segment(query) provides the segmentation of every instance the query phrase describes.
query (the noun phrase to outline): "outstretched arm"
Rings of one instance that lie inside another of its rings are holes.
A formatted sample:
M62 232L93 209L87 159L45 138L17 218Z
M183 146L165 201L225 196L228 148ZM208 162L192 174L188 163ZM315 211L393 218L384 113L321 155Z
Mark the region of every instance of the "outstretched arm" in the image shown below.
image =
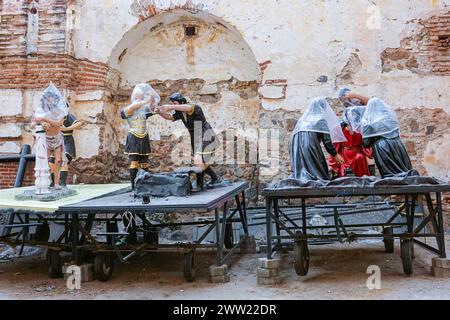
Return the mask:
M163 113L159 112L158 115L162 117L164 119L169 121L173 121L174 119L172 115L167 113Z
M172 111L189 112L187 113L193 112L194 108L194 106L189 104L179 105L172 105L168 104L170 105L164 105L159 109L164 113L169 113Z
M361 103L361 104L366 106L368 103L370 99L370 98L367 97L356 93L350 92L348 92L345 97L351 99L358 99Z
M154 100L154 98L152 95L151 97L143 101L137 102L130 105L124 109L125 113L129 116L132 115L132 114L143 106L148 104L152 104Z
M64 127L60 130L63 132L65 132L74 131L82 127L83 126L83 122L79 121L76 121L73 125L66 128Z
M49 124L49 125L54 127L58 127L62 126L62 125L64 121L63 119L59 121L46 118L40 117L39 118L35 118L33 122L41 122Z

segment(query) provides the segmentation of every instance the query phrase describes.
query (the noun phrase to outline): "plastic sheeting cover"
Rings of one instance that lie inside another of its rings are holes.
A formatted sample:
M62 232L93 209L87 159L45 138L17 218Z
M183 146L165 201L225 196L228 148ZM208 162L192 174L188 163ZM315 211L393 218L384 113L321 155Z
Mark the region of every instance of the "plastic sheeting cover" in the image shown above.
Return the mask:
M341 178L331 181L326 181L320 180L314 181L310 180L286 179L271 186L270 189L281 189L304 188L336 187L352 187L356 188L369 187L394 186L423 185L446 185L446 183L434 177L422 177L418 175L417 171L411 169L411 171L396 175L397 176L382 179L377 177L349 177Z
M135 181L135 192L138 196L167 197L173 196L178 197L187 197L190 193L190 180L189 175L183 174L153 174L140 170Z
M60 91L56 87L53 83L50 83L49 87L42 93L41 97L40 102L35 112L35 118L46 118L51 119L57 121L61 120L68 115L68 109L66 100Z
M364 139L379 136L385 136L396 132L400 130L399 122L396 113L392 110L390 106L383 101L377 98L374 98L369 101L366 110L362 119L362 134Z
M133 104L137 102L143 101L153 96L153 101L151 104L145 105L139 109L138 113L147 113L152 111L158 106L161 101L161 98L158 93L154 90L152 86L146 83L143 83L136 85L132 93L131 99Z
M292 137L299 132L304 131L315 132L329 134L334 143L346 142L347 140L343 132L338 118L324 98L315 98L312 102L303 116L299 120L292 134Z
M353 106L355 107L350 107L345 109L343 121L351 127L352 131L353 131L360 134L362 133L362 120L366 110L366 107L362 106Z

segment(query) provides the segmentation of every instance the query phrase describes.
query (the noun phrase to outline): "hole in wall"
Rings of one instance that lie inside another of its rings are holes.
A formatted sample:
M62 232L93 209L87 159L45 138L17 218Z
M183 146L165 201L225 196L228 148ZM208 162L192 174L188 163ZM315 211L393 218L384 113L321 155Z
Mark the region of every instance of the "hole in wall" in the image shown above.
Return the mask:
M191 25L189 26L185 26L185 36L188 37L193 37L197 35L197 31L198 31L196 26Z

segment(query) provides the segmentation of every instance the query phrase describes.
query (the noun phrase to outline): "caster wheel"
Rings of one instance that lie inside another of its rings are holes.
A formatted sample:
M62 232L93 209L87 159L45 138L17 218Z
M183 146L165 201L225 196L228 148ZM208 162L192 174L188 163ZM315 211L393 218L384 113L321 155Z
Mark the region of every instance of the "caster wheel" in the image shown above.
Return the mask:
M60 255L59 252L52 250L48 250L47 254L48 270L48 274L50 278L55 279L63 277L62 268L62 260Z
M225 240L224 244L226 249L232 249L234 246L234 242L233 227L232 223L226 223L225 234Z
M401 253L401 257L403 266L403 270L406 275L412 275L413 273L413 263L412 265L413 257L413 241L411 240L403 240L401 244L401 249L402 249Z
M294 246L294 264L297 275L301 276L305 276L308 274L310 257L309 252L307 241L308 240L305 239L301 240L296 240ZM300 232L296 235L301 236Z
M387 253L394 253L394 238L386 238L382 241L384 241L385 251ZM385 229L384 227L383 234L386 236L391 236L395 233L393 233L393 228L391 227L386 227Z
M185 254L184 259L184 277L188 282L192 282L194 281L196 277L195 266L195 254L192 250L191 252Z
M106 282L107 281L111 278L113 269L113 263L111 255L108 253L97 253L94 260L94 271L95 279L96 279L102 282Z
M48 242L48 241L50 237L50 229L47 221L46 221L41 225L37 226L36 229L34 237L34 240L38 242Z

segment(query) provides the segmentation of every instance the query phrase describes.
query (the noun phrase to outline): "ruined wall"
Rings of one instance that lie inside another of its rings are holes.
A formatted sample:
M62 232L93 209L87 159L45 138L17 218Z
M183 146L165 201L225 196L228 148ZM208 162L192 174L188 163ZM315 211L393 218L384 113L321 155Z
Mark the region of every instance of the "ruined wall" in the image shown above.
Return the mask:
M254 193L269 183L286 177L289 172L288 142L291 130L313 97L322 96L332 99L339 87L345 85L366 95L381 97L397 110L402 126L402 136L414 163L421 173L449 179L450 169L447 157L449 150L450 77L449 44L450 29L448 1L415 0L414 5L406 1L296 1L245 1L159 0L57 1L39 0L39 35L36 54L26 54L28 1L1 0L0 57L0 153L18 153L22 142L33 142L27 123L38 100L39 93L49 79L57 83L72 100L73 112L87 124L76 136L79 158L72 169L77 182L107 182L127 179L127 160L123 153L127 125L117 117L119 109L128 102L132 87L139 81L149 81L165 99L172 91L182 91L192 101L201 103L214 128L220 133L229 128L256 128L277 130L280 152L273 146L274 152L260 158L258 166L238 164L218 167L222 174L235 178L255 179ZM152 166L155 170L169 170L176 166L171 154L186 133L181 124L166 123L156 118L148 122L153 147ZM242 139L242 132L237 132L224 139L224 146L230 145L231 140ZM186 26L195 25L197 34L191 38L186 36ZM343 110L335 100L330 100L337 113Z

